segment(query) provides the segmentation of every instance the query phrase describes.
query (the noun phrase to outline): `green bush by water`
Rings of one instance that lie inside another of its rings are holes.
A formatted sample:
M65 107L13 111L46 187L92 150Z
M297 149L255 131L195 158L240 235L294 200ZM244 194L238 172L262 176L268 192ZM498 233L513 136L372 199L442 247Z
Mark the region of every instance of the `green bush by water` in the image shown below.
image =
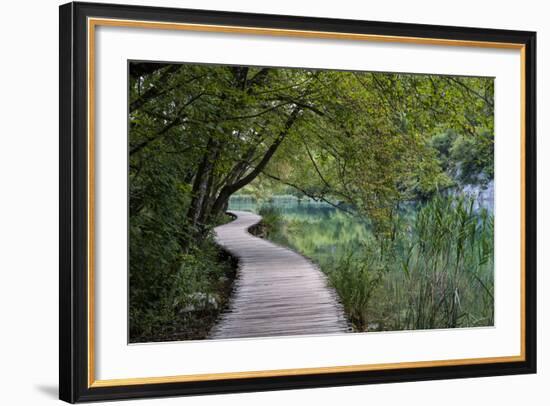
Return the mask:
M262 222L268 230L278 230L282 227L283 223L282 214L280 210L274 207L270 206L264 206L260 208L258 213L262 216Z

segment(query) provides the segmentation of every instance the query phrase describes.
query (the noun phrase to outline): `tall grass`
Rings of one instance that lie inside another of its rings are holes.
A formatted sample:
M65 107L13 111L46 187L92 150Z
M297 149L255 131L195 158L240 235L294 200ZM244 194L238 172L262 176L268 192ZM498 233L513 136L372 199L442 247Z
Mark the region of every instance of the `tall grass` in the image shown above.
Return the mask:
M384 273L378 261L373 261L371 257L364 257L364 261L357 261L353 254L349 254L333 262L333 266L321 268L326 272L330 282L336 289L342 301L348 317L353 325L364 331L373 325L372 314L376 313L376 306L373 302L373 298L379 287L383 277Z
M356 329L360 331L377 330L424 329L482 326L493 325L494 319L493 302L494 289L493 276L493 217L484 209L475 211L473 198L459 197L436 197L421 208L412 220L393 219L393 235L365 240L363 252L354 253L334 261L331 266L323 268L340 296L349 317Z
M457 327L463 325L493 325L493 218L483 209L479 214L474 211L474 201L470 198L438 198L433 200L419 212L415 222L414 231L409 238L405 238L400 260L403 271L401 281L395 283L395 289L405 289L408 303L404 324L416 328Z

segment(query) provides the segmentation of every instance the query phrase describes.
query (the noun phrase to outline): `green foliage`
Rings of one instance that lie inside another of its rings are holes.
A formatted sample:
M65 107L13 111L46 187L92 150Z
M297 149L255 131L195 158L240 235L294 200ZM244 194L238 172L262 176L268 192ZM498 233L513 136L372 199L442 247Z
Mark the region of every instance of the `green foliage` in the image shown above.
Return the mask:
M486 129L479 128L475 137L466 135L460 135L454 131L450 130L434 135L431 140L432 147L436 149L442 169L451 176L451 178L461 185L485 185L493 179L494 173L493 134Z
M162 341L182 339L198 339L206 337L219 312L227 301L230 287L229 283L234 271L230 263L220 262L219 257L220 253L211 241L207 241L194 247L190 253L177 255L173 259L169 256L161 256L171 252L169 248L162 252L144 252L140 255L134 254L131 261L130 284L130 338L131 342L152 341ZM141 248L160 247L159 242L144 242L137 240L131 242Z
M451 149L453 145L459 136L454 130L448 130L436 134L432 137L430 141L431 145L437 152L440 162L441 166L443 170L448 171L452 170L453 163L451 160Z
M150 153L159 154L159 159L170 161L179 168L179 179L188 189L189 206L187 213L193 227L207 224L225 208L230 195L254 183L254 188L247 192L265 196L283 186L294 188L294 193L333 203L346 202L385 229L393 207L398 201L430 197L451 185L457 176L466 183L482 171L486 179L492 177L493 79L385 73L323 71L310 69L265 68L195 65L162 65L146 75L148 64L134 64L130 85L130 106L140 106L130 111L130 154L132 163L138 173L143 165L149 165ZM456 143L448 146L443 156L432 138L449 131L456 135Z
M456 139L450 151L450 156L457 169L457 178L464 184L486 184L492 180L494 176L493 134L485 130L479 132L478 137L467 137L461 136Z

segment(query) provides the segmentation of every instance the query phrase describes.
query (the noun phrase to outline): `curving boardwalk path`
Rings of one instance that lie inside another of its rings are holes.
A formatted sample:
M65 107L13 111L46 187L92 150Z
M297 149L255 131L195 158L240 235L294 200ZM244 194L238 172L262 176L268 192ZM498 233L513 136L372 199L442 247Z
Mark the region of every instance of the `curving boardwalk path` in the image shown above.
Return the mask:
M261 216L249 212L239 211L229 211L237 218L232 222L215 228L216 242L239 259L239 267L228 309L210 332L209 338L215 339L245 337L278 336L283 335L339 333L349 331L347 322L335 291L328 286L326 279L319 269L303 256L287 248L282 247L264 239L253 236L247 231L250 227L260 222Z

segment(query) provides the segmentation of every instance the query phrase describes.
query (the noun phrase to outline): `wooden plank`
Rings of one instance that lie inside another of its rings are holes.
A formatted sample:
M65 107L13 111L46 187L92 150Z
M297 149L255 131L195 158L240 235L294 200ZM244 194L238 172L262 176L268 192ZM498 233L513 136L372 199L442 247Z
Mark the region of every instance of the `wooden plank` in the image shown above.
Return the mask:
M309 334L328 334L343 333L351 331L336 293L328 284L325 276L316 266L303 256L290 249L251 235L247 230L261 221L261 216L253 213L241 211L230 211L237 219L215 229L217 243L239 260L239 267L233 293L227 310L210 332L209 338L214 339L274 336Z

